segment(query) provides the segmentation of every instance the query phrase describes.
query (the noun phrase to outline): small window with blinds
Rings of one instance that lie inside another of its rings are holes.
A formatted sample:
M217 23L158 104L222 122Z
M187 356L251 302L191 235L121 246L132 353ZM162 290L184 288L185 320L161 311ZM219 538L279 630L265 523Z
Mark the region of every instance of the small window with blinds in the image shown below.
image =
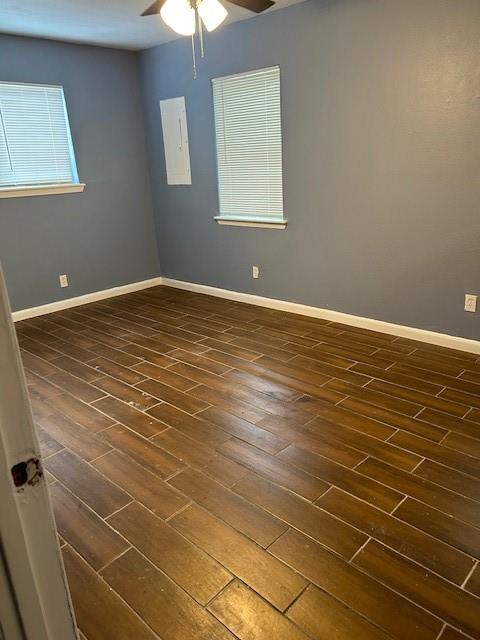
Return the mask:
M285 225L283 205L282 144L280 86L280 67L272 67L220 78L213 79L213 93L219 193L219 215L215 217L218 222L231 223L256 223L261 226Z
M13 188L30 188L57 185L62 186L79 184L63 90L61 86L26 84L0 82L0 190L9 190Z

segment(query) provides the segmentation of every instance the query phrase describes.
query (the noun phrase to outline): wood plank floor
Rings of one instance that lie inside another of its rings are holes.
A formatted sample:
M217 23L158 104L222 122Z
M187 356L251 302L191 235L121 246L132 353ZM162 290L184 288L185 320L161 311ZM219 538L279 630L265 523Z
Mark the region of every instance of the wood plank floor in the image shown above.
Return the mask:
M305 640L450 640L480 637L480 361L477 356L342 325L162 287L156 288L17 323L17 331L79 629L87 640Z

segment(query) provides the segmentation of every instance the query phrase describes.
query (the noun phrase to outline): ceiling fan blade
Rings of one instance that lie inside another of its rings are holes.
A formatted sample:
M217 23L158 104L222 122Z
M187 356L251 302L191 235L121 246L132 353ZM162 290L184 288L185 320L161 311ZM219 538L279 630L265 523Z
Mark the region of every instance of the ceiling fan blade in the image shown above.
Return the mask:
M155 2L144 11L141 15L143 16L147 16L159 14L160 10L165 2L167 0L155 0Z
M230 3L241 7L247 9L256 13L260 13L273 6L276 3L272 0L228 0Z

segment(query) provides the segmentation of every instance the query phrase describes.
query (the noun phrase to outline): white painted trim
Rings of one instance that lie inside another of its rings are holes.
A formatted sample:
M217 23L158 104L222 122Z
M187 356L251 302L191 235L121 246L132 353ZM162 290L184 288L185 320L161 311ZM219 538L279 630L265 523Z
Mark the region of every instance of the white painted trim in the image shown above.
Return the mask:
M353 315L328 309L309 306L298 303L264 297L256 295L228 290L206 285L181 281L165 277L156 277L151 279L91 293L84 295L14 312L12 315L14 322L113 297L161 285L204 294L273 309L341 323L410 339L480 355L480 341L450 335Z
M6 198L23 197L49 195L73 193L83 192L86 185L84 183L66 184L62 184L40 185L8 187L4 188L0 188L0 198Z
M12 317L14 322L59 311L70 308L79 306L93 302L114 297L141 290L160 285L162 284L162 278L156 277L151 279L134 283L128 284L75 297L58 301L35 307L21 310L12 313Z
M280 221L276 222L270 221L259 221L244 219L233 219L218 217L214 217L215 220L218 224L228 226L251 227L281 230L285 230L287 226L287 221Z
M328 309L320 308L282 300L263 297L251 294L222 289L210 286L176 280L163 277L160 284L171 287L218 297L311 317L318 318L389 334L414 340L476 354L480 354L480 341L450 335L417 328L400 325L378 320L353 315Z

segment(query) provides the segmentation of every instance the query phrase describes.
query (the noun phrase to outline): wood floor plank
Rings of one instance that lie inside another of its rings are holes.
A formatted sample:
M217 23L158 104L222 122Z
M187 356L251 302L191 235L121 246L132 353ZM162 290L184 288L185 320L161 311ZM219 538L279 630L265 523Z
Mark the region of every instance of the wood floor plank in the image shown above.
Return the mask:
M298 627L268 604L252 591L236 580L209 606L209 610L240 640L269 640L273 637L285 640L308 640L308 638Z
M285 565L247 538L226 524L196 506L192 506L172 518L171 523L177 530L206 552L281 611L285 610L305 588L306 581Z
M116 451L112 451L93 462L93 466L97 469L107 478L113 482L161 518L168 518L190 502L186 498L175 491L159 477L155 475L126 456Z
M367 416L392 427L397 428L434 441L439 442L449 431L445 428L439 427L419 419L403 415L396 412L373 405L356 398L347 398L337 406L348 409L356 414ZM393 430L387 435L392 435ZM375 435L373 432L369 435Z
M93 403L91 407L94 407L113 419L111 423L112 425L114 420L126 426L133 431L143 436L148 437L154 436L165 429L165 425L149 414L148 415L140 411L128 404L110 396L108 396L98 401Z
M422 456L416 454L391 444L390 441L386 442L373 437L362 434L352 429L325 421L321 418L317 418L307 425L306 430L315 434L318 438L343 444L376 458L382 460L399 468L405 470L410 471L415 468L422 459Z
M291 566L320 588L382 629L393 638L400 640L435 640L444 625L440 620L341 559L332 554L310 539L298 532L289 531L276 541L269 549L271 553Z
M460 626L476 638L480 638L480 631L479 600L470 594L432 573L427 572L423 568L384 546L374 541L369 541L356 556L354 560L355 565L363 568L383 582L390 584L398 591L409 598L413 596L418 603L432 613L449 622L455 627Z
M480 479L480 459L460 454L441 445L415 435L402 432L398 432L389 439L390 442L400 447L443 465L470 475Z
M308 475L301 470L292 466L283 460L260 451L254 447L238 440L231 440L219 446L218 450L231 459L264 477L277 483L311 501L315 500L328 489L329 485L318 478Z
M218 563L191 543L174 529L137 503L132 503L114 514L108 519L109 523L156 566L160 569L199 603L205 605L232 580L232 576Z
M171 479L169 483L202 507L248 537L261 546L265 548L289 528L276 517L257 507L250 501L245 500L232 491L227 489L204 474L192 469L187 469Z
M104 374L110 376L130 385L133 385L144 380L146 376L129 368L103 357L99 357L89 362L89 365L95 369L98 373L98 377L102 377Z
M142 363L134 367L136 371L147 377L157 380L178 390L179 391L187 391L197 385L196 383L180 375L176 374L174 370L166 369L149 362L142 362Z
M332 488L315 503L330 513L375 539L392 548L405 556L430 569L458 585L462 585L465 579L475 564L473 559L434 538L390 515L336 489Z
M357 467L358 472L379 481L396 490L400 491L445 513L477 527L480 518L480 504L460 495L412 474L407 473L372 458L371 457Z
M61 356L55 360L55 366L62 370L75 376L88 383L102 376L101 372L97 371L89 365L85 364L77 359L65 356ZM53 372L58 374L58 371Z
M116 422L91 406L86 404L69 394L60 394L48 400L47 404L65 415L86 429L94 433L98 432L112 425Z
M94 512L87 507L60 483L56 482L49 490L52 501L57 529L60 535L97 571L120 555L129 548L129 544L120 536Z
M37 422L50 436L65 447L70 449L79 456L85 460L89 461L110 451L111 447L99 438L60 413L52 412L47 417L38 419Z
M108 394L127 403L134 408L143 411L159 403L158 399L149 394L144 389L133 387L109 376L105 376L96 380L95 385L98 389L103 391L102 396Z
M362 640L387 640L392 637L386 634L324 591L310 584L305 592L299 597L289 610L287 616L307 633L308 637L314 640L345 640L349 639Z
M162 403L149 411L148 413L168 426L173 428L181 433L201 442L213 446L221 445L232 438L229 434L217 428L209 422L201 417L192 416L185 412L167 403Z
M480 501L480 480L437 463L430 460L424 460L414 471L415 474L469 498L473 500ZM476 464L480 467L480 459Z
M65 486L99 515L105 517L124 506L131 501L131 497L104 477L100 473L68 451L64 450L47 459L45 463L46 468Z
M105 394L102 390L66 372L62 371L49 377L49 382L60 388L62 390L72 394L77 398L87 403L92 402L104 396Z
M405 496L401 492L384 485L355 471L344 467L315 453L298 447L290 446L278 454L278 457L298 467L332 485L336 486L361 499L388 512L398 505Z
M185 464L180 460L147 439L141 436L120 424L110 427L102 432L101 437L111 445L129 456L138 463L156 475L164 479L185 468Z
M130 550L101 572L107 582L148 624L159 635L151 636L165 640L235 640L233 636L207 611L199 605L163 573L142 557L138 552ZM129 640L144 640L139 636L133 634L128 636Z
M152 441L176 457L192 466L206 473L224 485L228 487L248 473L247 469L231 460L209 447L182 434L174 429L168 429L152 439Z
M89 640L133 640L158 640L158 637L125 603L71 548L66 547L63 552L64 562L77 622L81 630Z
M468 525L434 508L409 497L394 510L395 516L456 548L461 550L475 558L480 558L480 529L474 526Z
M268 453L274 454L286 447L291 441L274 434L258 425L251 423L225 411L218 407L212 406L197 414L197 416L215 424L228 433Z
M480 566L478 563L475 569L466 584L465 587L469 592L479 597L480 597ZM480 607L480 601L478 605Z
M156 402L161 401L169 404L187 413L193 414L208 407L208 403L191 396L195 389L188 394L178 391L172 387L162 383L157 380L148 379L135 387L150 395L157 399Z
M365 543L368 537L336 518L317 506L307 503L301 498L259 477L252 474L242 480L234 486L234 490L251 502L261 507L284 521L291 526L303 532L347 559L351 558L356 551Z

